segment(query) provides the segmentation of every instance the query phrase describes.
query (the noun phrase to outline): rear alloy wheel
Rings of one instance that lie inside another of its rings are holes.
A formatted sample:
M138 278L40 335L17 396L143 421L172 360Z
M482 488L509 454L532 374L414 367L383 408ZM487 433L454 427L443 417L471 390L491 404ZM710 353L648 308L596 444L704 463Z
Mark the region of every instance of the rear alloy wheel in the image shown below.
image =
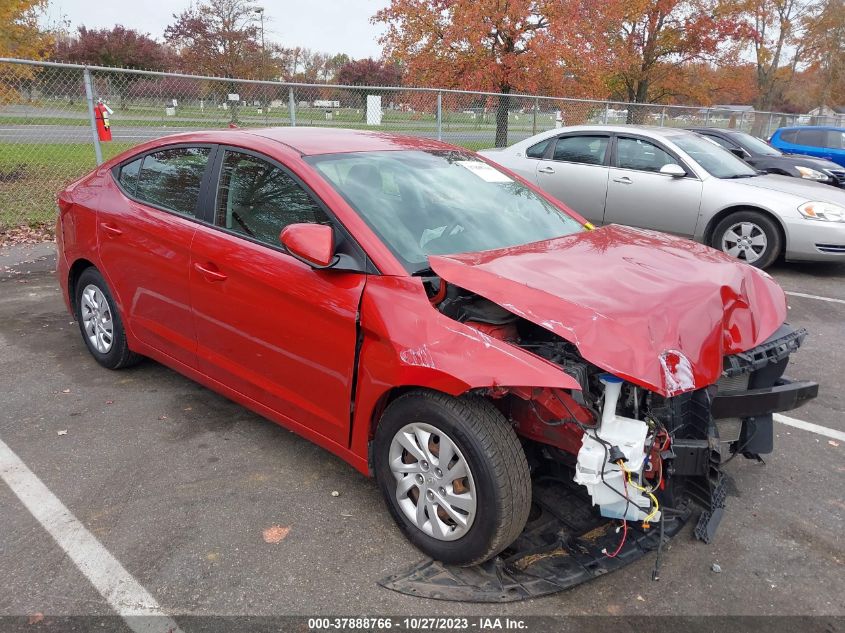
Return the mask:
M117 369L134 365L143 358L129 350L121 318L117 311L115 302L103 277L97 269L90 267L82 272L75 285L76 295L75 301L78 321L83 338L89 351L99 364L110 369Z
M374 441L374 464L376 477L392 515L409 540L431 557L449 564L470 565L480 563L499 553L514 541L526 523L531 501L530 475L524 451L514 431L499 411L488 401L475 396L454 397L432 391L416 390L402 395L390 404L381 419Z
M753 211L743 211L730 214L719 222L714 231L711 245L716 248L738 259L759 268L765 268L771 265L781 253L782 247L782 239L779 229L771 218L759 212Z

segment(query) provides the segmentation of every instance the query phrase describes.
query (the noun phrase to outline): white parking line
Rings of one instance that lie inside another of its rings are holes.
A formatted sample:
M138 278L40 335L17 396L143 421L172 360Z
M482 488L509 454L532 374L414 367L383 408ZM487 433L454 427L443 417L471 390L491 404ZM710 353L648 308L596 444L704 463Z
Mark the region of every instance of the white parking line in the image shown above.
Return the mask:
M839 440L845 442L845 432L840 431L780 414L776 413L773 416L774 421L790 426L812 432L835 440Z
M794 296L812 299L829 302L836 303L845 304L845 300L841 299L820 296L798 292L789 291L785 291L786 295Z
M39 522L115 611L124 619L129 627L137 633L176 632L180 630L175 622L163 612L156 601L99 542L7 445L0 439L0 476L28 510Z

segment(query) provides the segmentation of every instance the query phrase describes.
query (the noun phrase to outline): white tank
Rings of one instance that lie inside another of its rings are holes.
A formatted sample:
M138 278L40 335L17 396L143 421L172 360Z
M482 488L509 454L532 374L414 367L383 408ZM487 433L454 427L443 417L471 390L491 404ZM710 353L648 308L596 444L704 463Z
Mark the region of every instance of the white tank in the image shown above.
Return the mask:
M604 400L601 419L596 430L585 431L578 455L574 480L587 488L594 505L598 505L602 516L638 521L646 517L651 504L650 498L631 486L625 486L625 474L619 466L609 460L609 448L595 439L596 435L610 446L617 446L625 456L625 467L635 473L641 471L645 458L645 445L648 429L645 422L616 415L617 404L623 381L619 378L605 373L600 380L605 385ZM660 518L658 513L652 520Z

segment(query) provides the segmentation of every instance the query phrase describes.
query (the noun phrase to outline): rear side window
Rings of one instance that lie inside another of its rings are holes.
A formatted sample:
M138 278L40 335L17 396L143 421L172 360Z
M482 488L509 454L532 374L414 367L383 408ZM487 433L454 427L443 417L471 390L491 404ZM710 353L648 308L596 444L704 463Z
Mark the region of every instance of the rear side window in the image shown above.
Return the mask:
M123 189L131 195L135 195L141 163L143 159L138 159L124 165L120 168L118 180Z
M290 175L267 161L249 155L227 151L224 158L217 199L215 224L272 246L279 247L279 234L287 225L295 223L328 223L329 219L313 198Z
M781 133L780 137L783 142L792 143L798 143L798 130L786 130Z
M798 131L798 144L817 147L824 147L825 145L827 134L825 130L815 129L804 129Z
M202 178L208 162L210 148L183 147L163 150L144 157L138 178L135 194L140 200L184 215L195 216Z
M530 147L526 152L526 157L540 159L542 159L549 145L553 139L551 138L540 142Z
M600 136L567 136L558 139L553 152L553 160L595 165L604 165L606 153L610 137Z
M835 149L845 149L845 132L836 130L829 130L827 133L827 139L824 147Z

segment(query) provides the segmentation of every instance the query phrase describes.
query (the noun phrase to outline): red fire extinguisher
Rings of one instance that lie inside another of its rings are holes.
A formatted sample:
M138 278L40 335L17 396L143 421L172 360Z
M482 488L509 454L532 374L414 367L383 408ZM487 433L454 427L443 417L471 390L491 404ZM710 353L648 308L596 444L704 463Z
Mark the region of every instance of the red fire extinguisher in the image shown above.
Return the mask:
M113 112L103 101L102 99L98 99L97 105L94 107L98 137L100 141L112 141L112 136L109 117Z

